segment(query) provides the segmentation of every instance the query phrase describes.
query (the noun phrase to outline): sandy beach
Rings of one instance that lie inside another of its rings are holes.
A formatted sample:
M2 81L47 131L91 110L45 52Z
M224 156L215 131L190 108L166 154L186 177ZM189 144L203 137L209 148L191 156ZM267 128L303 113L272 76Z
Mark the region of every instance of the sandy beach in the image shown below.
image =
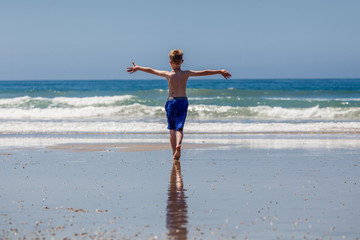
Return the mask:
M117 239L359 239L360 209L358 202L360 195L360 141L356 135L266 136L216 136L209 136L200 141L197 136L187 135L181 161L173 161L167 145L160 136L157 143L104 143L56 145L16 149L2 149L0 156L1 165L0 172L0 211L1 239L28 238Z

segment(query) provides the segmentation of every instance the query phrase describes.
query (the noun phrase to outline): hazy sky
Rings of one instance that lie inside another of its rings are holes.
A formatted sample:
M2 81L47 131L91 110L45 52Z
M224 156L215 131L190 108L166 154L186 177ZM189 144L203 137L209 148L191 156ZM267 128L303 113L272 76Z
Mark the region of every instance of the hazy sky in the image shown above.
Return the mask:
M360 78L360 0L282 0L214 1L208 0L174 1L100 0L96 1L86 0L0 0L0 80L27 79L140 79L159 78L143 73L136 73L131 76L124 70L133 60L139 65L148 66L163 70L169 70L168 53L171 49L178 48L184 51L184 69L200 70L205 68L218 69L226 68L236 78Z

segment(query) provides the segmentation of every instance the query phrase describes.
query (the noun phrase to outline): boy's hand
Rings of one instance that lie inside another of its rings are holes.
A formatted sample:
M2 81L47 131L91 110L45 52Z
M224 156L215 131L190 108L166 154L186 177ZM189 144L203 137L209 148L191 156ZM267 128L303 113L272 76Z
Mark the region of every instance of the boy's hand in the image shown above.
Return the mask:
M220 73L225 79L227 79L231 77L231 76L230 72L229 74L228 71L224 70L221 70Z
M130 74L134 73L139 70L139 67L133 62L132 61L133 67L127 67L127 72L131 73Z

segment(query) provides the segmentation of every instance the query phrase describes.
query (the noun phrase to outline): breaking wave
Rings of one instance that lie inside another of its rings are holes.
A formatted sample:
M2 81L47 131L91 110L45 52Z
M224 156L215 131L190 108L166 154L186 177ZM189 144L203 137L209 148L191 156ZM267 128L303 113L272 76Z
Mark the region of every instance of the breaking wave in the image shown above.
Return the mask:
M77 120L87 118L98 118L111 119L115 118L126 119L146 119L150 118L160 119L164 118L165 111L163 106L164 102L153 102L141 99L132 95L124 95L122 96L86 97L80 98L58 97L54 98L34 97L27 96L14 98L0 99L0 120L20 120L24 119L43 120L59 120L70 119ZM189 107L188 114L189 118L197 120L241 120L245 119L254 120L258 119L265 120L360 120L360 107L322 107L318 105L310 107L295 107L273 106L262 105L254 106L239 106L213 105L197 104L194 102Z

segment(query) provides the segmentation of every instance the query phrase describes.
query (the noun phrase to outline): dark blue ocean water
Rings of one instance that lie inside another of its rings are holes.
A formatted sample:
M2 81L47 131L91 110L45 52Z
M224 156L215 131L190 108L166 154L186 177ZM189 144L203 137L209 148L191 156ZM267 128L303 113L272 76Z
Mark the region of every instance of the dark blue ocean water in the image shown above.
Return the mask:
M255 106L261 104L272 106L289 107L306 107L320 105L320 107L345 107L343 103L346 101L346 107L353 106L360 107L360 79L265 79L243 80L198 80L190 79L188 82L188 97L196 103L205 103L227 106ZM87 81L82 80L72 81L68 80L66 81L0 81L0 98L5 99L27 96L34 98L39 97L49 98L62 97L87 97L132 95L144 100L148 105L153 99L156 106L157 100L164 100L167 95L167 82L164 80L110 80Z

